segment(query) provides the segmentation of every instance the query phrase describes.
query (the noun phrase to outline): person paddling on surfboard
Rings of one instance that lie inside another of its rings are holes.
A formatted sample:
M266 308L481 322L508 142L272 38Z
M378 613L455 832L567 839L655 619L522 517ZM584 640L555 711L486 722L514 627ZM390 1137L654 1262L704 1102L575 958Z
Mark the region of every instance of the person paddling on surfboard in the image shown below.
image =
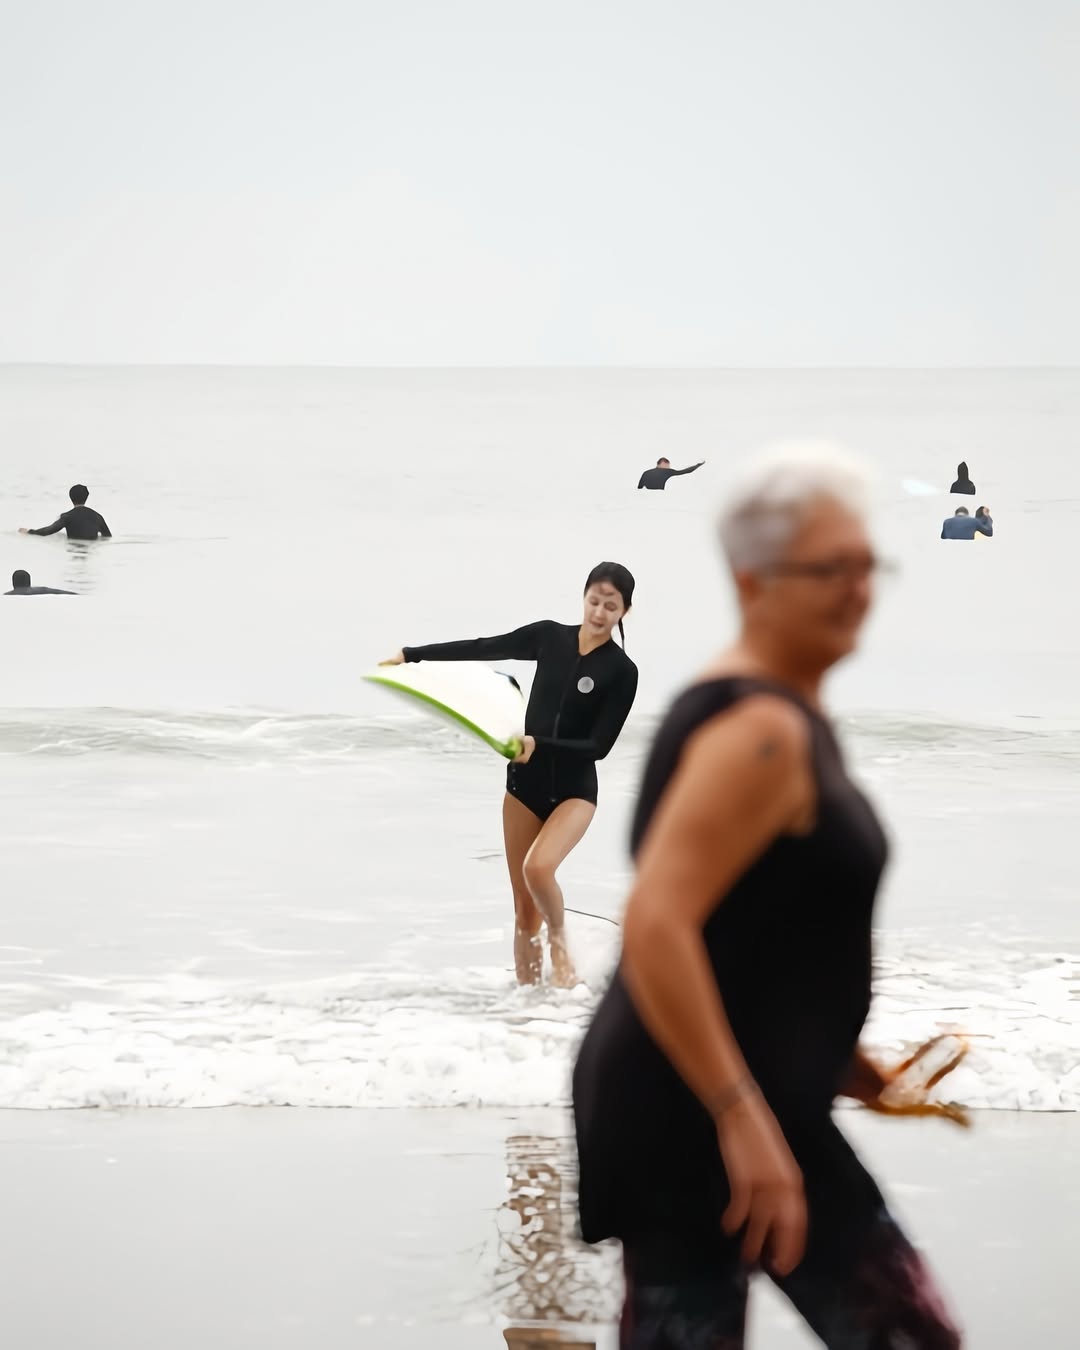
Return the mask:
M31 577L27 571L20 569L12 573L12 590L5 592L5 595L27 595L50 594L71 595L76 593L70 591L40 586L32 586Z
M597 763L612 750L634 702L639 676L635 665L612 637L616 626L625 643L623 620L631 608L635 580L621 563L602 562L589 573L584 590L584 616L579 626L542 620L498 636L402 648L386 665L420 661L535 660L536 672L527 707L522 751L508 766L503 811L504 844L515 905L514 957L518 983L535 984L541 979L543 963L540 928L547 925L554 985L567 988L578 982L566 941L563 897L555 871L583 837L597 810Z

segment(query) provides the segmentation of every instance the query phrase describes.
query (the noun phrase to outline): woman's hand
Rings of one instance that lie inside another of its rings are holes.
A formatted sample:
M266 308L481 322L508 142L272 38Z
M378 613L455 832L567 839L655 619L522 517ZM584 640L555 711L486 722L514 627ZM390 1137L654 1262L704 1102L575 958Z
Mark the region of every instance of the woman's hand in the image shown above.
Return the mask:
M745 1225L741 1256L749 1264L757 1263L765 1255L771 1268L782 1277L796 1268L804 1253L807 1230L807 1211L802 1174L775 1118L764 1099L755 1091L754 1095L739 1100L722 1114L717 1125L720 1149L731 1192L731 1201L721 1220L725 1231L732 1235Z
M536 743L533 736L526 734L522 739L521 744L521 748L519 752L511 762L523 764L528 762L532 756L536 747Z
M405 663L405 659L403 650L399 650L394 656L379 663L380 666L393 666Z
M842 1095L849 1097L868 1106L879 1099L881 1094L904 1065L892 1070L886 1069L863 1051L861 1047L857 1047L853 1056L844 1082L840 1090Z

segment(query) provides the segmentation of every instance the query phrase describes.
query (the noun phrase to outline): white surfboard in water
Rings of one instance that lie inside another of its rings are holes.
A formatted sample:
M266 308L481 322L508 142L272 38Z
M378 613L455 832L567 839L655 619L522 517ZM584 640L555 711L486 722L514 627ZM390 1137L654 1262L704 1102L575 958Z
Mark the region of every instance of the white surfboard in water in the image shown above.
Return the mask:
M519 753L524 732L525 700L515 681L482 662L418 662L376 668L362 676L366 681L380 685L407 701L417 710L429 712L477 737L507 759L513 759Z

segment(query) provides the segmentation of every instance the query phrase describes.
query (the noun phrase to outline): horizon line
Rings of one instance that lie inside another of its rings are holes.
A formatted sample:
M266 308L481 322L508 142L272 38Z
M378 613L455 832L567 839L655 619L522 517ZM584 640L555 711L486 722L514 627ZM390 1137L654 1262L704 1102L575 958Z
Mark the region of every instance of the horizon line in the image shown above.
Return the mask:
M674 372L726 373L825 372L895 372L1080 371L1080 363L948 364L929 365L872 363L868 364L817 363L769 365L598 363L437 364L433 363L380 365L374 364L313 362L86 361L0 360L0 369L41 369L266 370L355 371L385 373L448 372L459 373L478 372Z

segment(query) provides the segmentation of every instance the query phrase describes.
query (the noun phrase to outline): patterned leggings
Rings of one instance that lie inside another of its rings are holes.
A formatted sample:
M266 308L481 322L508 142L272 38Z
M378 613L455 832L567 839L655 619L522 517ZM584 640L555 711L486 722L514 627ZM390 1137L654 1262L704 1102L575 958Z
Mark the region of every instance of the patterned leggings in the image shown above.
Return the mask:
M844 1273L824 1263L811 1249L791 1275L774 1281L829 1350L961 1350L961 1334L949 1317L926 1266L887 1211L882 1209L862 1244L854 1266ZM633 1253L626 1253L626 1293L620 1328L620 1350L744 1350L748 1272L744 1267L674 1283L646 1284L633 1280Z

